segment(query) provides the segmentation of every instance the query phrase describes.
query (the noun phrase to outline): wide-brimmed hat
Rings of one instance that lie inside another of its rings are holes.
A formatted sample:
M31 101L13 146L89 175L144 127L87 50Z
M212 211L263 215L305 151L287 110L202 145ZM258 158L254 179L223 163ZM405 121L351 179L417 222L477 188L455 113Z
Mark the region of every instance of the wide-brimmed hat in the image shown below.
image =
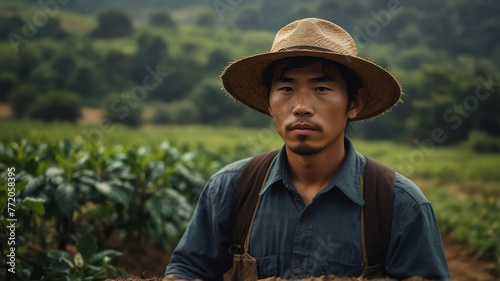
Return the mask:
M234 61L226 67L221 75L222 84L226 92L237 100L254 109L269 116L267 91L263 79L263 72L269 64L281 59L302 56L308 56L327 59L347 66L357 74L368 94L364 107L353 120L361 120L376 116L386 111L399 101L401 96L401 87L398 81L388 71L374 63L357 56L357 50L353 38L343 29L337 25L325 20L314 18L308 18L292 22L278 31L273 42L270 52L247 57Z

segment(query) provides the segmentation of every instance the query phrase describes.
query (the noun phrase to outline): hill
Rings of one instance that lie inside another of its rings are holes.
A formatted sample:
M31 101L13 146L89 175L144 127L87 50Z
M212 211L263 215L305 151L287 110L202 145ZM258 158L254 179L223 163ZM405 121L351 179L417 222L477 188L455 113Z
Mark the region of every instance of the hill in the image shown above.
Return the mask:
M224 97L218 77L222 69L232 60L268 50L276 30L289 21L306 16L322 17L337 22L353 35L361 55L386 67L402 82L404 89L403 103L387 114L372 121L355 124L358 137L416 142L432 138L434 130L446 133L446 145L464 141L478 131L489 137L500 137L500 114L493 105L500 103L500 96L494 95L499 79L494 62L500 58L498 36L491 36L499 26L496 16L500 10L500 2L490 0L472 4L464 1L396 1L369 3L360 0L338 3L316 0L305 3L298 1L203 1L124 1L74 1L51 7L34 0L17 1L7 0L0 3L0 86L0 102L18 100L23 110L15 116L29 116L35 109L24 108L23 94L30 100L54 92L71 92L81 97L82 105L103 107L109 117L127 123L186 124L199 123L250 126L266 126L267 118L258 115ZM143 82L154 72L164 74L151 89L145 90ZM148 110L148 119L138 120ZM137 120L126 121L129 116Z

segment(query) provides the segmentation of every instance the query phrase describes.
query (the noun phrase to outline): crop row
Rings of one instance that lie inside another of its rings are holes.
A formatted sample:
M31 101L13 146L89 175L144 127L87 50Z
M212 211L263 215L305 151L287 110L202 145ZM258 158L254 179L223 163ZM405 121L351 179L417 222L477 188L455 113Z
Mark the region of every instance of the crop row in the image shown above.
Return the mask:
M122 244L133 245L140 250L152 245L161 245L166 253L170 252L185 228L204 185L209 176L226 164L241 156L208 150L200 146L196 149L185 147L173 146L167 141L156 147L148 145L116 146L88 146L77 142L61 141L52 143L24 141L0 142L0 185L7 187L0 189L0 225L3 230L9 227L9 218L15 218L15 250L16 272L14 276L17 280L103 280L111 273L117 276L126 276L123 270L112 265L111 260L122 254L111 249L110 241L117 238ZM443 188L425 187L426 196L433 202L442 231L450 233L454 239L466 242L476 249L478 256L495 256L500 266L500 202L498 198L498 188L494 181L489 181L490 185L474 195L470 193L457 194ZM2 240L0 262L5 265L10 261L10 245ZM4 269L0 273L0 279L4 279L6 273ZM3 204L12 200L14 205Z
M9 227L7 217L10 211L15 219L16 279L21 280L45 279L50 280L86 280L86 276L94 280L101 280L109 270L120 273L120 269L110 266L110 260L120 254L115 251L107 250L109 237L118 237L125 245L135 245L140 248L152 243L159 243L167 253L183 231L192 213L193 207L207 177L229 160L209 152L198 153L174 147L166 142L155 148L148 146L138 146L126 148L118 145L112 148L98 147L87 147L66 141L51 144L22 141L0 145L0 157L1 185L15 187L15 195L6 188L0 191L2 229ZM0 246L2 254L2 264L8 263L10 246L2 242ZM70 255L66 250L76 245L77 255ZM9 199L13 201L12 210L6 203Z

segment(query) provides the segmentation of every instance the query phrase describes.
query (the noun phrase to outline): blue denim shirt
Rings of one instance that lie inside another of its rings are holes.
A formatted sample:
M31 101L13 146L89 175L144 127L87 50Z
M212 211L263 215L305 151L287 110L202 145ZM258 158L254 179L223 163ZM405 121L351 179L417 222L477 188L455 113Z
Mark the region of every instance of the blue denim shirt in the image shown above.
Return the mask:
M338 276L359 276L363 270L362 261L360 215L364 202L360 189L359 177L363 175L367 159L356 151L350 142L346 138L346 157L339 171L327 186L316 195L311 203L306 206L292 183L287 167L285 151L283 147L275 158L267 181L261 193L262 197L251 235L249 254L257 259L259 279L275 276L291 280L331 274ZM199 278L205 281L222 280L222 274L231 267L232 257L228 250L231 244L231 222L230 217L235 188L240 174L249 159L245 159L228 165L210 178L203 191L189 225L172 255L164 276L172 274L181 278L190 280ZM402 279L413 276L422 276L428 279L439 280L449 280L448 269L438 225L431 205L414 183L396 172L391 239L384 269L391 277Z

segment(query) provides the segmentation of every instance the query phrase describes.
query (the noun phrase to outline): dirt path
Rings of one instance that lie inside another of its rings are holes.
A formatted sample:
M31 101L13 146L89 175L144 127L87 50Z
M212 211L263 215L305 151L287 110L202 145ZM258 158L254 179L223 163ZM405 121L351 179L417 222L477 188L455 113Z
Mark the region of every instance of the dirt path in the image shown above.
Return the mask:
M451 281L500 281L500 277L495 277L495 271L496 265L494 260L480 259L476 258L474 252L470 248L463 244L452 241L448 236L444 236L443 241L450 271Z

